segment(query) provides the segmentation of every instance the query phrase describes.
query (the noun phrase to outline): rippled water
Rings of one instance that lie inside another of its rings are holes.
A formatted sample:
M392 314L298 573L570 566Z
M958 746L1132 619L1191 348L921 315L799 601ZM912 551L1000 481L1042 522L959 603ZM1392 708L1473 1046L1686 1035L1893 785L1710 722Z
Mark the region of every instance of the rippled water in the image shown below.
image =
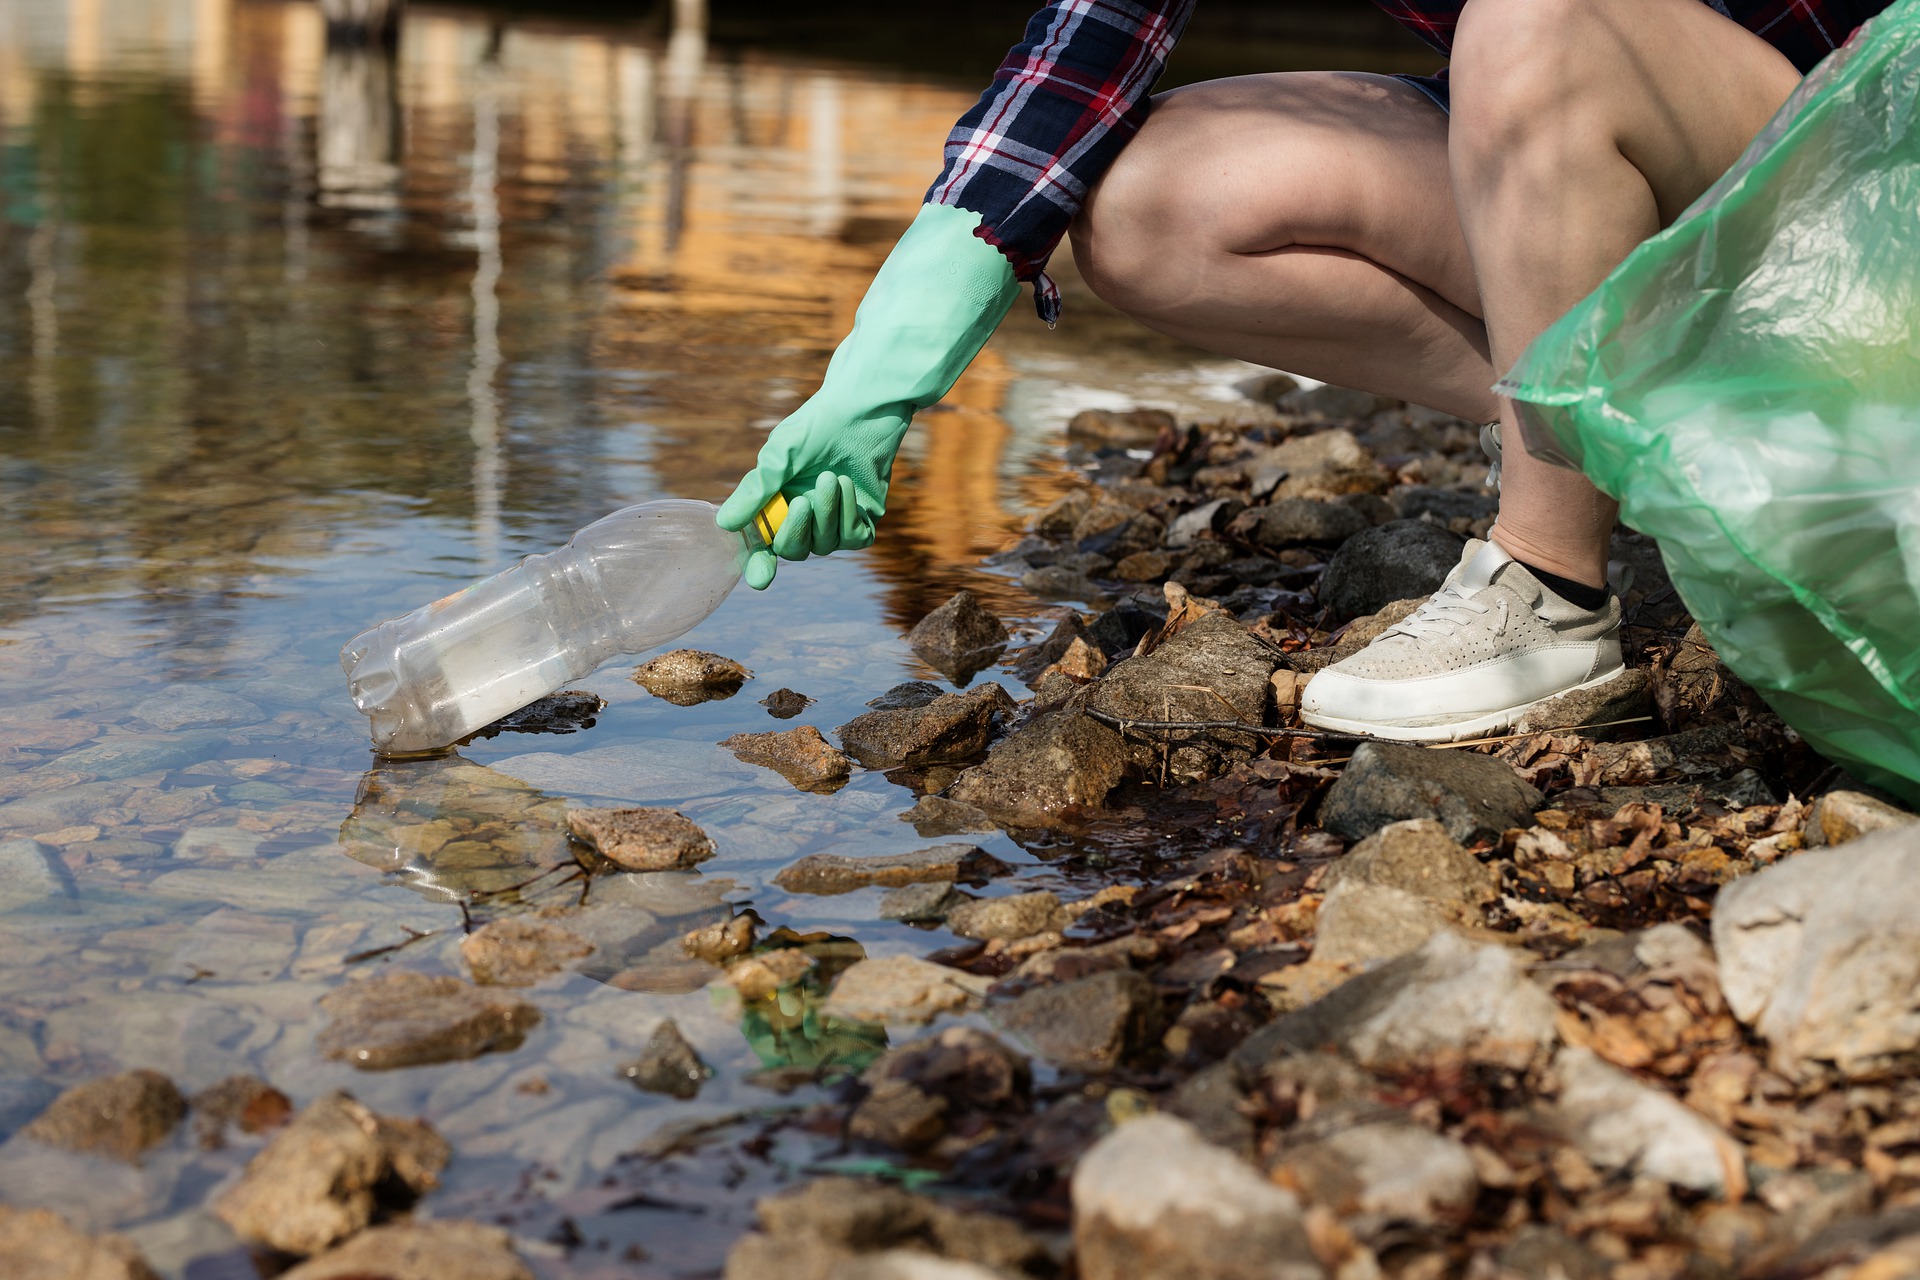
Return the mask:
M925 417L903 459L881 547L786 569L772 592L739 594L685 642L743 661L756 675L733 699L683 709L647 695L618 663L581 684L610 703L586 733L483 739L448 761L376 765L335 663L344 638L563 538L607 510L662 493L717 499L748 464L766 427L808 392L888 243L910 217L969 89L903 69L767 47L709 36L693 3L617 26L425 8L407 16L397 56L328 47L312 6L220 0L9 0L0 7L0 825L0 1028L0 1138L7 1138L65 1084L135 1066L161 1069L188 1090L251 1071L302 1101L344 1086L378 1109L428 1116L456 1150L435 1214L512 1213L540 1267L555 1276L711 1270L742 1221L738 1205L692 1174L682 1197L622 1206L621 1160L667 1123L793 1103L743 1078L764 1067L870 1057L877 1033L822 1024L798 994L743 1008L676 944L689 927L750 908L771 928L821 934L824 959L932 950L948 939L875 920L878 893L792 897L771 886L773 872L808 851L883 853L916 847L909 786L866 772L832 795L807 794L713 745L731 733L779 728L756 700L784 685L818 700L798 721L831 730L897 680L931 676L905 650L901 629L964 584L1032 630L1050 611L979 567L1064 480L1057 429L1073 409L1140 400L1222 413L1242 367L1209 360L1130 328L1080 294L1070 323L1048 334L1022 306L948 402ZM463 974L459 936L489 915L578 898L560 818L569 802L677 805L716 837L720 854L696 873L621 881L622 939L581 972L532 991L545 1020L518 1051L442 1066L362 1074L316 1053L317 998L371 967ZM127 1229L167 1275L252 1276L231 1235L199 1207L238 1158L194 1153L182 1138L133 1171L50 1157L15 1139L0 1147L0 1201L52 1204L86 1227ZM673 1017L718 1073L692 1103L639 1094L617 1074L663 1015ZM1046 863L999 835L980 840L1035 881L1048 883ZM590 1223L584 1249L539 1245L564 1216ZM780 1149L730 1183L760 1185L803 1157ZM810 44L769 19L788 50Z

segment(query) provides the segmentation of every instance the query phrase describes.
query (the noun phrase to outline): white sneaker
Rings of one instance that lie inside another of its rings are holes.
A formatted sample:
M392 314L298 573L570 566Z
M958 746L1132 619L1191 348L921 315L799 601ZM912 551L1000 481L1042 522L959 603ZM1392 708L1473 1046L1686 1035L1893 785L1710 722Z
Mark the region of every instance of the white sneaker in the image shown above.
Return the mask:
M1473 540L1440 589L1414 613L1355 654L1311 677L1299 709L1304 723L1324 729L1412 742L1457 741L1505 732L1530 707L1556 695L1600 685L1623 670L1619 633L1622 609L1615 594L1598 610L1583 610L1552 593L1496 543Z

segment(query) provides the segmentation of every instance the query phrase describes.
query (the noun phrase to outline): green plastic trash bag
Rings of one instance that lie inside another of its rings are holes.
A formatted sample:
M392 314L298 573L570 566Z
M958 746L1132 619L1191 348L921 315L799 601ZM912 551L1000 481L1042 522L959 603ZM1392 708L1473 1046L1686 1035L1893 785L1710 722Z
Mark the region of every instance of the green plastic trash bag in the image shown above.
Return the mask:
M1674 585L1724 660L1816 748L1868 781L1920 803L1920 0L1907 0L1879 16L1810 75L1734 168L1666 231L1641 246L1593 293L1541 336L1498 389L1520 402L1521 427L1533 452L1576 467L1620 503L1626 523L1658 538Z

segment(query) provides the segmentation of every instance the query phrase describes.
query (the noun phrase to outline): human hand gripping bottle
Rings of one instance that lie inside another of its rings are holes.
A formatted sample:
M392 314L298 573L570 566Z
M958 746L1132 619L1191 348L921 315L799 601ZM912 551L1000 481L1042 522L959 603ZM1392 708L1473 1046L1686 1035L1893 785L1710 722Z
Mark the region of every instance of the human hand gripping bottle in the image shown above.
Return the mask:
M732 533L716 525L713 505L689 500L658 500L623 508L583 528L558 551L528 557L494 577L359 634L342 649L341 662L354 703L370 720L375 749L386 756L442 749L622 654L638 654L687 632L715 611L740 579L751 555L766 550L786 517L786 500L776 494L743 529Z

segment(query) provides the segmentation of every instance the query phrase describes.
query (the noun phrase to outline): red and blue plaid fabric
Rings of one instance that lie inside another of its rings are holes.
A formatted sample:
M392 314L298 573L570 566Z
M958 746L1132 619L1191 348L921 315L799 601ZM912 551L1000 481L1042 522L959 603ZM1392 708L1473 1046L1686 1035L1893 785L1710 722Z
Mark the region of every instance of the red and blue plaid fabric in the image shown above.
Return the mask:
M1044 274L1045 264L1089 191L1147 115L1147 97L1192 11L1195 0L1058 0L1035 15L980 99L957 123L945 146L945 167L925 198L982 214L981 236L1003 251L1020 279L1034 282L1039 312L1051 324L1059 313L1058 293ZM1805 72L1843 42L1856 27L1886 7L1891 0L1701 0L1769 41ZM1465 1L1421 4L1418 0L1373 0L1379 7L1442 54L1447 54Z

